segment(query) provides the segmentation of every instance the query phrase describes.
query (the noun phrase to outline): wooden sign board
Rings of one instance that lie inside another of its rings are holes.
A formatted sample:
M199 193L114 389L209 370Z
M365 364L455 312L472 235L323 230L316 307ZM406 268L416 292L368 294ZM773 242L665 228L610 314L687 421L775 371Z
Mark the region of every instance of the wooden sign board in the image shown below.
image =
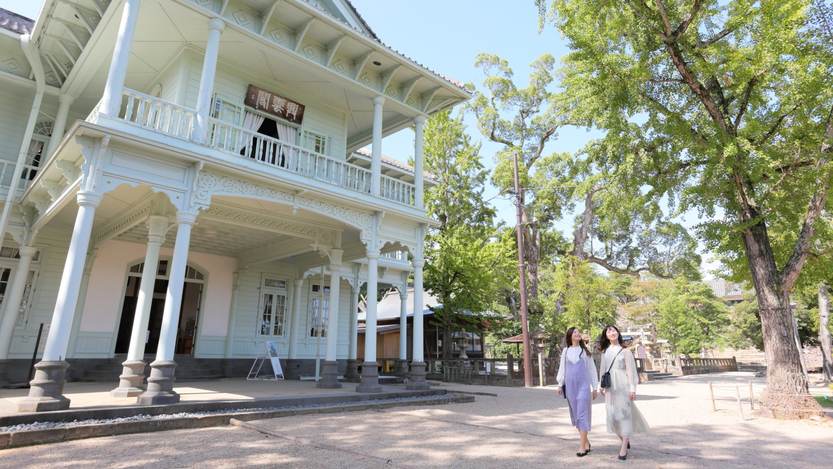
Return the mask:
M301 124L303 119L305 106L274 93L262 89L253 85L249 84L244 104L255 109L260 110L297 124Z

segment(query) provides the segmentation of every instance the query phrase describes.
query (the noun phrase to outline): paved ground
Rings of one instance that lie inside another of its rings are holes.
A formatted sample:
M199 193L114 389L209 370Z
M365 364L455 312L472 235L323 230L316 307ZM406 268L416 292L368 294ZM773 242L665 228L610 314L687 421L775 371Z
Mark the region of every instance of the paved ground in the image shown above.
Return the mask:
M593 407L592 453L583 459L577 459L578 433L570 426L567 408L554 387L529 389L452 385L448 389L478 393L491 393L497 396L478 395L475 403L432 407L410 407L381 411L295 417L249 422L265 431L276 432L280 437L236 426L81 440L45 446L10 449L0 452L0 467L18 468L111 467L205 468L246 467L325 468L418 468L441 467L468 468L544 468L573 466L579 462L583 467L694 468L734 468L829 467L833 454L833 425L828 421L781 421L758 418L741 421L735 399L735 384L748 396L748 381L753 380L756 396L764 384L763 379L752 378L750 373L722 373L641 385L638 389L637 403L654 431L634 438L627 462L617 460L618 438L605 432L603 405L600 399ZM718 411L712 413L707 381L715 381ZM748 400L743 404L745 413L750 411Z

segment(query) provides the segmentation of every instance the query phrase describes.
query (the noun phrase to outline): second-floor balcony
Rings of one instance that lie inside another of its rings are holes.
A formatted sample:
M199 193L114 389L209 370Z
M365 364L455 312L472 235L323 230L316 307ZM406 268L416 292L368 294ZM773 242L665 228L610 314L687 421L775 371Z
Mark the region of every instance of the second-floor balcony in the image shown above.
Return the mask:
M261 164L330 185L361 193L372 194L372 176L371 171L351 163L324 155L316 152L249 129L209 117L203 132L199 130L196 111L149 95L125 88L118 115L108 117L161 134L242 158L256 161ZM415 185L386 175L380 175L379 196L384 199L408 206L415 206ZM98 123L99 111L98 105L87 118L89 122Z

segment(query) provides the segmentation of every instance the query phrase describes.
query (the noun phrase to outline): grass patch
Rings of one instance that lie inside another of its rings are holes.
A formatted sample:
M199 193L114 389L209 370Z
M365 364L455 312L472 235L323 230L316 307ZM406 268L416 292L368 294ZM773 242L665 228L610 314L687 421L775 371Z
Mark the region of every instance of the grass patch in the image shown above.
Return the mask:
M823 407L826 407L833 408L833 398L827 397L826 396L814 395L815 400Z

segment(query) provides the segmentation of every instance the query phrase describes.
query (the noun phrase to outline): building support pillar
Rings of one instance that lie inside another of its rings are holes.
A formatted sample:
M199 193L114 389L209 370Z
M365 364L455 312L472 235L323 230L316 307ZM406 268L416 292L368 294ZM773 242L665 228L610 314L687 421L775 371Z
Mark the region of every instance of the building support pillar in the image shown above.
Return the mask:
M173 389L175 370L177 364L173 361L176 343L190 240L191 230L196 221L197 212L178 211L177 216L177 234L172 259L168 287L163 315L163 319L156 359L151 365L151 373L148 379L147 391L138 396L137 403L141 405L153 405L179 403L180 397Z
M20 257L11 285L4 301L3 315L0 321L0 389L11 384L8 375L8 358L21 302L23 298L32 260L38 249L31 246L20 246L19 251Z
M300 380L300 371L299 373L300 362L297 358L297 349L298 337L300 332L301 316L301 299L302 289L304 282L303 277L294 281L294 288L292 310L289 327L289 349L286 369L285 372L285 379Z
M378 259L380 255L380 250L367 250L368 268L366 322L364 360L362 364L361 382L356 388L356 392L370 393L381 392L383 388L379 385L378 378L378 364L376 360L377 328L377 302L378 280Z
M344 376L347 381L354 382L358 382L360 378L358 371L357 348L357 329L358 301L358 296L360 292L360 287L356 286L351 288L351 295L349 317L349 337L348 352L347 369Z
M329 254L330 258L330 291L329 316L327 324L327 336L325 356L325 360L322 367L321 381L315 386L319 388L332 389L342 388L342 384L338 380L337 343L338 339L339 317L339 307L340 285L341 278L340 274L342 257L343 251L338 249L332 249Z
M148 218L148 225L149 229L146 253L140 284L139 295L135 309L127 360L122 363L123 370L118 387L110 392L111 397L136 397L144 391L143 385L145 364L144 360L145 344L158 266L160 249L165 240L165 236L168 226L168 217L155 215Z
M65 360L73 319L76 309L87 251L89 246L96 207L101 203L102 196L93 192L79 191L76 197L79 207L59 288L58 295L42 360L35 367L35 377L30 383L29 397L17 405L17 412L35 412L69 409L70 400L62 395L66 371L69 365Z
M43 157L43 161L45 162L55 149L60 142L65 133L69 110L75 98L73 96L66 94L60 94L58 98L59 100L59 105L53 127L51 136L48 145L47 150Z
M139 12L140 0L125 0L123 12L107 78L99 112L117 118L121 104L126 74Z
M218 59L220 37L225 27L225 23L216 17L208 21L209 35L206 48L196 106L196 121L192 138L194 141L201 143L205 141L205 134L208 127L208 118L212 106L212 102L214 83Z
M67 353L68 358L75 358L75 354L78 335L80 330L80 325L83 318L83 311L89 286L89 280L92 268L98 252L98 246L94 246L88 253L85 263L79 294L73 321Z
M372 99L374 110L372 132L371 174L371 195L379 197L381 193L381 169L382 147L383 113L383 106L386 99L380 95Z
M423 268L425 264L424 259L415 259L411 260L414 270L414 304L413 327L412 359L409 383L406 385L406 389L413 390L425 390L429 388L426 378L424 358L424 317L423 313L425 305L423 299Z
M234 345L235 328L239 289L240 284L243 274L239 265L237 271L233 273L232 295L227 326L226 342L224 350L223 371L223 376L227 378L233 377L234 371L233 363Z
M415 177L414 183L415 185L415 207L419 209L424 209L424 155L423 144L424 140L423 131L424 124L426 120L424 116L419 116L414 119L415 129L414 171Z
M405 377L408 372L407 349L407 305L408 295L406 287L400 287L400 320L399 359L397 363L396 376Z

